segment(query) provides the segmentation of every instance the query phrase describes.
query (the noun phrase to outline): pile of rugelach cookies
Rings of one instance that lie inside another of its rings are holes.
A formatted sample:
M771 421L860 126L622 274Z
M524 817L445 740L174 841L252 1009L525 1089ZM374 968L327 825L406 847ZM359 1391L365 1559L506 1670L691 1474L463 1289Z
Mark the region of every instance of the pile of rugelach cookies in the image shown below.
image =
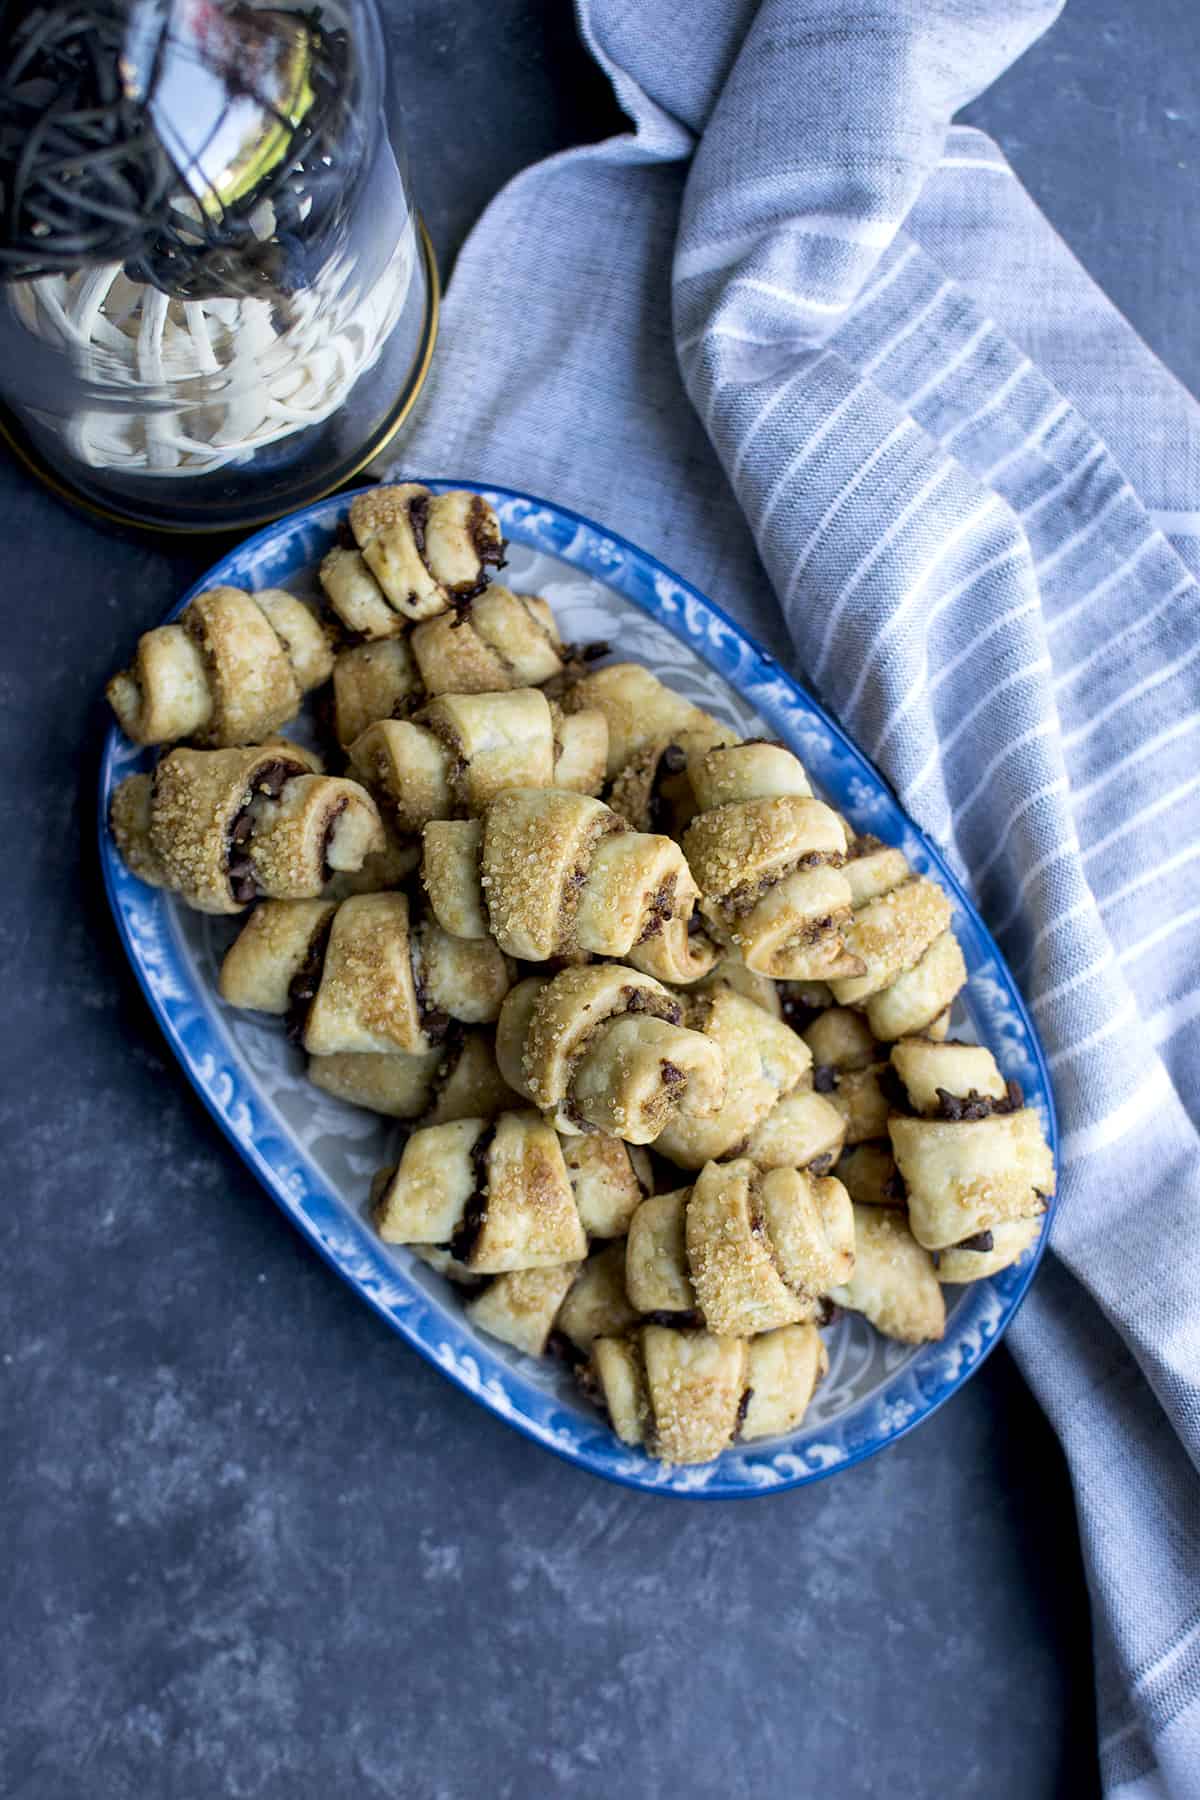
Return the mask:
M846 1308L907 1344L942 1336L945 1286L985 1278L1020 1258L1035 1241L1056 1174L1038 1117L985 1048L949 1036L951 1008L967 976L947 896L891 846L860 835L814 793L800 760L780 743L744 739L634 664L563 644L547 603L498 584L504 546L495 512L480 496L400 484L359 494L320 570L324 612L283 590L213 589L194 598L175 622L147 633L107 691L121 727L136 743L163 747L153 772L129 776L114 796L110 827L131 870L197 909L246 916L220 970L226 1003L278 1015L324 1092L402 1123L396 1162L376 1175L369 1206L382 1239L411 1249L455 1285L475 1326L527 1354L564 1357L621 1440L675 1464L707 1462L732 1444L794 1431L828 1365L820 1329ZM309 696L313 696L323 755L279 735Z

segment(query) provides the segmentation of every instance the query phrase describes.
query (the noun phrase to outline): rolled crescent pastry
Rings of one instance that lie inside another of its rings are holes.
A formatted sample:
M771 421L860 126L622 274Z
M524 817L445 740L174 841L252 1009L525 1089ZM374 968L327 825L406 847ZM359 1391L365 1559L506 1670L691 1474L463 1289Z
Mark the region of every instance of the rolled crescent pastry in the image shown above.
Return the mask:
M514 788L495 798L482 821L432 821L424 828L423 880L435 915L446 930L473 937L490 931L505 953L530 961L545 961L578 951L627 960L660 978L684 981L698 978L710 968L717 952L708 939L689 932L698 892L681 850L671 839L627 830L619 817L598 800L556 789Z
M803 766L792 753L781 746L752 742L711 750L688 762L698 810L683 838L684 851L704 897L702 908L717 935L731 946L753 971L785 980L825 980L857 973L864 966L842 938L852 916L852 893L843 868L848 844L844 823L834 811L813 797Z
M283 741L257 748L204 751L176 748L163 757L152 775L130 776L115 793L110 822L120 853L143 878L174 891L199 911L237 914L255 897L315 898L335 873L360 869L367 856L385 847L383 826L371 797L356 782L316 774L317 760L298 746Z
M835 999L840 1005L866 1006L868 1023L874 1036L885 1041L923 1031L949 1007L965 979L965 963L950 930L952 907L946 894L932 881L914 874L902 852L868 836L853 840L844 871L852 892L854 914L844 936L848 950L860 961L861 972L830 979Z
M539 597L516 594L495 582L475 599L467 617L456 619L446 614L417 625L411 635L412 652L427 694L499 692L509 689L538 687L560 674L567 657L549 605Z
M746 1336L820 1315L820 1301L855 1268L855 1232L847 1189L831 1175L811 1175L792 1167L762 1171L744 1158L734 1163L708 1163L684 1201L684 1237L687 1268L703 1323L719 1336ZM639 1216L635 1213L630 1229L630 1260L625 1270L631 1299L637 1306L640 1290L631 1273Z
M579 1214L589 1239L623 1239L633 1215L653 1184L647 1153L615 1137L600 1132L562 1138L563 1157Z
M385 720L371 726L351 745L350 758L355 774L385 802L401 831L418 831L431 820L481 814L501 792L514 787L546 788L555 786L595 792L603 779L603 745L594 733L603 734L603 721L595 713L564 718L538 689L516 689L511 692L439 696L410 721Z
M258 907L226 954L218 986L230 1005L287 1015L290 1035L312 1056L401 1052L424 1055L435 1049L454 1018L469 1025L495 1020L512 977L511 966L491 941L475 944L449 937L430 919L413 920L405 895L382 893L353 897L343 902L271 902Z
M914 1039L895 1046L891 1058L916 1116L891 1115L888 1126L894 1157L908 1193L909 1219L915 1239L929 1251L965 1246L1011 1221L1034 1218L1043 1213L1057 1183L1053 1161L1037 1112L1023 1105L1019 1086L1005 1081L990 1052L976 1045Z
M849 1280L832 1290L831 1297L839 1306L864 1314L882 1334L911 1344L940 1339L945 1329L945 1304L932 1257L913 1237L902 1210L873 1206L854 1206L855 1264Z
M176 620L142 635L131 667L113 675L105 690L122 729L136 744L165 744L187 739L211 748L260 743L297 715L304 693L329 679L334 655L320 622L304 602L282 589L266 589L254 594L232 587L217 587L194 597Z
M536 976L517 984L505 1002L497 1027L497 1058L506 1080L548 1115L565 1135L601 1130L638 1145L653 1141L679 1111L709 1117L724 1103L727 1071L719 1047L698 1033L680 1026L681 1005L660 983L634 969L609 963L565 969L551 978Z
M539 1356L544 1353L561 1306L569 1291L580 1265L577 1261L555 1266L516 1270L498 1274L487 1279L481 1289L466 1300L464 1309L474 1325L525 1354Z
M600 1337L592 1345L589 1382L602 1402L620 1439L670 1463L692 1464L710 1461L735 1442L779 1435L800 1425L821 1376L827 1371L827 1356L815 1326L795 1324L750 1340L724 1339L699 1331L682 1331L651 1324L623 1337Z
M698 1169L711 1160L742 1154L751 1134L770 1115L779 1101L809 1075L812 1055L799 1036L727 984L719 983L702 992L681 997L682 1021L719 1049L727 1071L728 1095L718 1115L705 1118L683 1113L672 1120L656 1140L656 1150L684 1169Z
M1038 1239L1041 1229L1040 1216L1000 1222L975 1238L934 1255L938 1281L944 1285L965 1285L991 1276L1019 1261Z
M583 1260L588 1245L555 1131L534 1112L506 1112L490 1124L482 1119L464 1119L416 1131L406 1141L398 1166L378 1188L374 1208L375 1223L385 1242L442 1246L470 1272L482 1274L557 1266Z
M320 579L330 605L348 630L367 639L399 634L409 622L431 618L452 609L463 610L486 588L492 569L503 564L503 541L496 513L483 497L459 490L437 494L415 482L374 488L355 497L349 510L349 528L358 549L338 545L321 564Z

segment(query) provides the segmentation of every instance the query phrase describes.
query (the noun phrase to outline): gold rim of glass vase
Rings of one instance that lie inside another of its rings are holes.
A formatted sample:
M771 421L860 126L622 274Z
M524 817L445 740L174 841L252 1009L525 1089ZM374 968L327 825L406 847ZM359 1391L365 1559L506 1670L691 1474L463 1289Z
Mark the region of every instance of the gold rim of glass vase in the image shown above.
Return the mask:
M421 341L408 381L388 419L354 463L327 486L292 503L235 523L174 524L150 520L96 503L45 461L23 434L13 414L0 403L0 440L23 466L60 499L79 509L113 524L153 534L196 536L209 536L250 531L270 523L299 508L319 503L353 480L389 444L402 427L423 388L431 362L439 327L441 288L432 242L422 217L418 214L417 225L426 271L428 301Z

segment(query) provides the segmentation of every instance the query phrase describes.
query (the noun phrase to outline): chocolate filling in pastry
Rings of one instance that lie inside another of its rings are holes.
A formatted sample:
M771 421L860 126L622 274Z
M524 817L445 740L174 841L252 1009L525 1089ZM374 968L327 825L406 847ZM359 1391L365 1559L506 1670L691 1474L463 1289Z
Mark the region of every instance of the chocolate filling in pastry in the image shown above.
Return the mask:
M462 1263L468 1261L482 1231L487 1215L487 1161L496 1130L495 1124L489 1124L481 1133L471 1152L475 1186L465 1205L461 1221L451 1238L447 1247L454 1258Z

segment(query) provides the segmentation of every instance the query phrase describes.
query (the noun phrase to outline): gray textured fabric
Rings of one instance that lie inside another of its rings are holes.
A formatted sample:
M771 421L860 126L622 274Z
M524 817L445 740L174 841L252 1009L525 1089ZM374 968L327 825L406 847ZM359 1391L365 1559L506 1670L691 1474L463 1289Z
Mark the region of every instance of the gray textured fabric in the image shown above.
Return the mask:
M1051 1060L1063 1131L1061 1201L1048 1262L1009 1339L1069 1455L1093 1600L1104 1784L1126 1796L1200 1796L1200 1248L1197 1243L1200 857L1200 413L1088 280L984 135L948 121L1053 19L1053 0L884 0L864 10L840 0L579 0L580 25L635 129L524 172L492 204L458 261L434 377L404 460L414 469L520 485L590 513L653 551L732 611L823 695L963 872L1031 999Z

